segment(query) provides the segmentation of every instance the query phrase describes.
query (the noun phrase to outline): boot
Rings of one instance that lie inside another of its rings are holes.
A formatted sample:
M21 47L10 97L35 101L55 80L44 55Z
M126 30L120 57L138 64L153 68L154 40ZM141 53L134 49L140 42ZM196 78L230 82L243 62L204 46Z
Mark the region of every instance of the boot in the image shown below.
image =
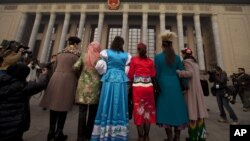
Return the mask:
M172 141L180 141L180 130L176 129L175 130L174 140Z
M68 136L63 134L62 129L61 131L60 129L56 131L55 137L54 141L63 141L67 140L67 138Z
M138 140L139 141L144 141L144 138L143 137L139 137Z
M47 136L47 141L52 141L54 139L55 135L55 126L51 126L49 130L49 132Z
M173 141L173 137L172 128L165 128L166 134L167 134L167 138L166 141Z

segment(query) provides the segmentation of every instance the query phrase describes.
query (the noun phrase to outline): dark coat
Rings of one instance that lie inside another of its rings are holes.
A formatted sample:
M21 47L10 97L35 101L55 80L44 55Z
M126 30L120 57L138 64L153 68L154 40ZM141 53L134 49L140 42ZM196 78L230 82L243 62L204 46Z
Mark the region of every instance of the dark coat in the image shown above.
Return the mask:
M0 141L3 141L8 139L18 134L21 134L29 129L30 122L29 105L29 99L32 95L36 94L45 88L48 82L48 78L47 75L41 75L37 83L35 82L30 82L28 83L15 78L7 74L0 76Z

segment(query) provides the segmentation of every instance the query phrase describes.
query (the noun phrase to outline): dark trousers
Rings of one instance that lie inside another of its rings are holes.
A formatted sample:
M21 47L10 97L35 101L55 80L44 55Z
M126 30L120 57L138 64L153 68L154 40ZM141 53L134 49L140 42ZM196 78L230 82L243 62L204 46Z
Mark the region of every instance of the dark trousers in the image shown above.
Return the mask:
M226 114L224 108L225 107L229 114L230 118L234 121L238 121L238 119L235 113L231 107L228 100L223 96L223 93L225 92L216 92L217 103L219 108L221 118L222 118L226 120L227 119Z
M13 135L12 137L5 140L6 139L0 140L3 141L23 141L22 137L23 135L23 133L18 133L20 134Z
M239 94L241 98L241 100L243 104L243 108L250 108L250 90L244 90L243 92L239 92Z
M96 104L89 105L81 104L79 106L79 113L78 130L78 134L77 141L79 141L90 140L91 138L93 128L96 114L97 112L98 105Z
M63 112L50 110L50 131L54 133L55 132L60 132L60 134L63 130L64 126L66 120L67 112Z

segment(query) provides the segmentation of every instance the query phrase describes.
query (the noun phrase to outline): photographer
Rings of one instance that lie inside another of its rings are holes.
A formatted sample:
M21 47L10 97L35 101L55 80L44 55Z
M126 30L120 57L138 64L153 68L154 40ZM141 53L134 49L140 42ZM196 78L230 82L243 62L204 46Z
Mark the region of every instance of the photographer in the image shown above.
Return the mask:
M30 123L30 115L29 98L33 95L46 88L48 81L47 70L45 67L42 71L42 73L39 78L38 82L26 82L26 78L30 71L26 65L22 64L15 64L7 68L6 73L0 77L0 134L0 141L22 141L22 137L23 133L29 129Z
M213 87L215 88L215 92L217 100L218 108L219 106L220 116L222 118L217 121L222 122L227 122L227 119L226 114L224 108L225 107L228 112L230 117L233 121L234 122L230 123L235 125L238 124L238 119L235 113L231 107L229 103L228 99L226 99L224 95L226 91L227 87L227 82L228 80L226 72L225 72L218 66L216 66L215 69L214 82Z
M238 73L236 78L235 76L235 84L238 84L235 86L238 86L239 95L243 104L243 111L246 112L250 109L250 99L249 101L250 97L250 75L249 75L245 73L245 69L243 68L238 68Z
M0 70L3 72L6 72L6 69L11 65L15 64L21 60L22 56L26 53L27 53L27 51L28 47L24 46L19 43L15 41L10 41L4 40L1 45L3 46L3 52L2 54L3 58L3 62L1 68L0 66Z

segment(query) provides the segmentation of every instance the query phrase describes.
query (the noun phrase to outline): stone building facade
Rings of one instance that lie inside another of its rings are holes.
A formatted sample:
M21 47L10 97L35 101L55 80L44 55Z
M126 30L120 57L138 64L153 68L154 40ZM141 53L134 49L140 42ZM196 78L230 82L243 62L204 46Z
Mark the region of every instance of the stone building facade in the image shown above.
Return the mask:
M45 62L49 61L50 56L59 52L66 46L66 39L70 36L79 36L83 41L81 46L84 51L88 43L94 40L101 42L102 48L108 48L113 38L117 35L124 37L125 41L125 50L129 51L132 55L136 55L136 45L139 41L148 44L148 54L152 59L155 54L161 52L161 41L157 36L163 31L168 30L176 32L178 37L174 43L174 47L177 54L179 54L181 49L185 47L189 47L193 49L194 55L197 59L201 70L211 70L216 63L230 73L237 71L238 66L246 68L247 72L250 72L250 5L248 1L242 0L234 1L218 0L217 3L206 2L206 0L202 0L202 3L196 3L197 0L187 3L180 2L174 3L174 0L170 0L167 3L162 0L143 0L136 2L131 2L131 0L121 0L117 10L110 10L106 0L73 0L73 3L69 3L65 0L53 0L49 3L43 3L47 0L15 0L3 0L0 4L0 41L5 39L10 40L16 40L27 44L40 61Z

